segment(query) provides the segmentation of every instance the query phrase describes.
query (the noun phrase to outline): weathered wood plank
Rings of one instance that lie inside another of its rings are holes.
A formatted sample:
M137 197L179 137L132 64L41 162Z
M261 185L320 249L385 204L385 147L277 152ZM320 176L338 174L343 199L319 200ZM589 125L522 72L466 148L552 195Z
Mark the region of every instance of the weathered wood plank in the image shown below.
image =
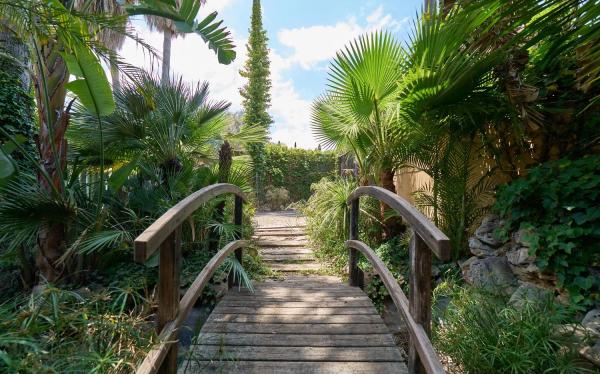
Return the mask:
M248 346L272 346L287 347L291 346L320 347L395 347L394 341L389 334L347 335L299 334L267 334L245 333L238 334L228 333L223 334L217 333L203 333L198 336L197 344L202 345Z
M186 373L226 373L263 374L267 373L288 374L344 374L348 373L355 374L407 374L408 372L404 363L392 362L323 362L280 361L278 362L269 361L189 361L187 366L182 366L179 371L181 374Z
M297 302L301 301L306 302L314 302L318 304L322 303L326 303L330 301L363 301L370 302L369 298L365 296L341 296L319 297L312 297L309 295L297 295L281 297L270 297L254 295L244 295L237 294L228 296L223 300L248 301L258 300L266 302Z
M279 253L275 254L261 254L262 259L266 262L288 262L292 261L299 262L315 262L315 257L311 254L303 253L305 254L299 253L301 254L295 253Z
M226 314L212 313L206 322L219 322L242 323L268 323L281 324L285 323L306 324L366 324L383 323L380 316L375 314L371 315L263 315L241 314Z
M251 333L274 334L327 334L346 335L369 334L378 334L389 333L387 328L383 323L371 324L355 324L351 323L341 324L303 324L299 323L295 324L285 323L280 324L274 323L216 323L211 322L203 326L202 333Z
M286 272L292 272L313 271L317 271L323 268L317 263L279 263L273 262L269 264L270 268L275 271Z
M225 299L218 304L222 307L242 307L265 308L313 308L317 305L329 308L357 308L372 307L373 303L369 300L363 300L341 301L332 300L324 301L318 304L313 301L284 301L280 300L276 301L252 300L237 300Z
M366 307L354 308L342 307L338 308L318 307L290 308L268 307L231 307L218 305L214 310L215 312L225 314L231 314L235 313L242 314L291 314L295 315L316 314L375 314L377 313L374 307Z
M259 254L262 256L266 255L289 254L304 254L313 255L313 251L308 248L296 247L290 248L280 247L282 248L276 247L269 248L263 248L259 249Z
M307 243L302 241L282 240L259 240L255 243L261 247L306 247Z
M208 360L226 356L232 357L234 360L247 361L259 360L264 361L332 361L355 362L400 362L404 359L399 350L395 347L336 347L336 349L331 349L328 347L295 347L291 346L285 347L243 346L201 345L194 347L193 359L201 359Z

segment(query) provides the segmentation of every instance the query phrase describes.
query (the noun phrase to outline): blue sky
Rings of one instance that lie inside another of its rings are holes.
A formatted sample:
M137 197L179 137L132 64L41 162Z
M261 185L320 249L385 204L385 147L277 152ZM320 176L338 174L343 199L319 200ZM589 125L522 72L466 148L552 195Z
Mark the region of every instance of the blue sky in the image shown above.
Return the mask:
M400 40L405 40L423 0L262 0L263 22L269 38L272 80L272 106L270 112L274 120L271 130L272 141L307 148L316 148L317 144L310 131L310 107L313 100L323 92L326 83L328 65L335 53L359 35L376 30L389 30ZM231 65L219 65L215 57L198 36L191 35L173 40L171 66L174 74L190 82L209 81L213 99L231 101L233 110L241 110L241 99L237 90L246 82L238 75L246 57L245 45L250 24L251 0L208 0L205 8L201 10L200 17L216 9L233 35L238 56ZM122 56L129 62L147 69L159 70L158 61L152 62L134 42L127 41L121 51ZM140 36L160 51L162 47L162 35L147 30L142 20L132 22Z

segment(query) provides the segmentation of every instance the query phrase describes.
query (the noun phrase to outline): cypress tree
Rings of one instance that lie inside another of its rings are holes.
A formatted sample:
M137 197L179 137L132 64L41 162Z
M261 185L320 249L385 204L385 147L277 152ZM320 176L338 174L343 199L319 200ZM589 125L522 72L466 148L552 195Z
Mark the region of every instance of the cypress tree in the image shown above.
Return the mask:
M260 0L253 0L250 34L246 45L248 56L244 68L240 72L241 76L247 78L248 82L240 91L243 101L244 114L243 121L246 125L255 126L261 126L268 129L273 120L267 111L270 106L271 97L270 92L271 85L269 52L267 47L268 37L263 27ZM265 153L264 144L258 143L248 145L248 150L253 160L255 189L259 203L264 201Z

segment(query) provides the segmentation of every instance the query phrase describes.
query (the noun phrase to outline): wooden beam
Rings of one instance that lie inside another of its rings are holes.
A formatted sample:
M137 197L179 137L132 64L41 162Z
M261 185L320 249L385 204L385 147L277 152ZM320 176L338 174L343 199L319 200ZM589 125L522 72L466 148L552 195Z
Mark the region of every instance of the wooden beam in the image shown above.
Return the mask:
M426 217L412 205L407 201L394 193L383 188L374 186L363 186L354 190L346 202L350 205L355 200L362 196L371 196L383 202L403 217L409 224L419 235L440 260L447 261L451 259L451 251L449 238Z
M364 276L358 265L358 255L357 250L353 248L349 248L349 260L348 264L349 272L349 285L355 287L362 287L364 282ZM349 218L349 234L350 240L359 240L359 199L357 198L351 202Z
M237 186L230 184L221 183L211 185L201 189L193 193L168 210L135 239L134 248L135 246L134 260L139 263L143 263L154 254L154 253L175 228L181 226L187 218L203 204L217 196L230 193L239 197L244 201L248 201L242 190Z
M238 230L235 234L235 239L241 239L242 235L243 225L242 227L243 219L243 199L236 195L234 205L234 224ZM235 250L235 256L238 262L243 266L243 251L241 247ZM228 287L231 288L234 286L234 275L230 273L228 277Z
M409 331L411 340L411 344L415 349L427 373L432 374L444 374L445 372L437 354L433 347L426 331L412 316L408 299L389 270L380 258L376 255L374 251L363 242L355 240L350 240L345 242L347 247L358 249L368 259L386 287L394 303L403 316ZM424 253L430 251L420 251Z
M181 227L177 227L167 238L162 244L160 248L159 278L158 287L158 317L157 330L160 334L166 324L174 320L177 314L179 299L180 279L181 257ZM160 371L167 374L173 374L177 372L177 345L173 345L168 351L165 358Z
M410 267L409 283L410 285L409 297L410 303L410 312L414 320L423 327L426 334L430 337L431 325L431 310L432 288L432 255L419 235L413 231L409 247ZM416 351L415 344L409 344L408 367L410 373L425 373L425 369Z

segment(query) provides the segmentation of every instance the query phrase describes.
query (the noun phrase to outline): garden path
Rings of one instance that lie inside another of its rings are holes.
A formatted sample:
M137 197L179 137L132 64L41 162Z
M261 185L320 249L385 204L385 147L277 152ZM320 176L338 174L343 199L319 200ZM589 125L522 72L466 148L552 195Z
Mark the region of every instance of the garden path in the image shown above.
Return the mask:
M336 373L407 373L404 352L395 345L391 334L365 293L357 287L350 287L337 277L318 275L323 270L314 257L305 236L305 219L294 212L274 212L258 214L256 220L256 240L260 248L260 252L268 266L275 270L278 276L255 284L255 292L242 288L232 288L213 311L201 330L197 344L193 348L193 357L180 367L179 373Z

